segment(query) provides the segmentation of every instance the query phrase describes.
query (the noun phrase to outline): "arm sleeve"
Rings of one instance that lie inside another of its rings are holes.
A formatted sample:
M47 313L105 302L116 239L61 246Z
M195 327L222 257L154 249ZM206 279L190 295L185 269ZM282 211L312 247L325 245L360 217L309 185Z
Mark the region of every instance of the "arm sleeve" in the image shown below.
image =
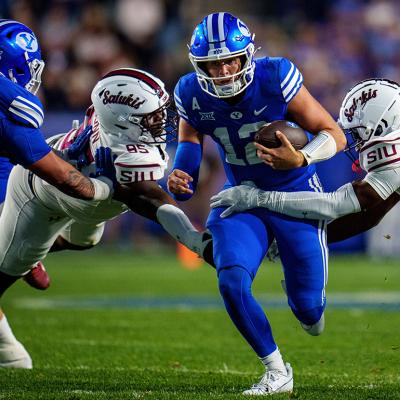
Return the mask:
M394 191L400 192L400 167L381 171L375 171L368 173L364 179L379 195L385 201Z
M193 181L189 183L189 188L195 192L197 185L202 157L202 147L200 144L189 142L180 142L177 149L174 162L173 169L178 169L183 171L190 175L193 179ZM179 201L185 201L191 198L193 196L189 194L171 194L174 198Z
M361 209L360 205L351 183L349 183L339 188L337 191L329 193L305 192L266 192L260 191L258 195L257 203L259 207L265 207L270 210L297 218L314 219L335 219L342 216L360 211Z
M196 230L184 212L172 204L164 204L157 209L157 218L159 222L168 233L178 241L193 251L202 256L202 234Z
M300 89L303 83L303 77L301 73L295 65L289 60L285 58L282 58L279 65L279 77L282 94L285 102L289 103L291 100L297 93Z

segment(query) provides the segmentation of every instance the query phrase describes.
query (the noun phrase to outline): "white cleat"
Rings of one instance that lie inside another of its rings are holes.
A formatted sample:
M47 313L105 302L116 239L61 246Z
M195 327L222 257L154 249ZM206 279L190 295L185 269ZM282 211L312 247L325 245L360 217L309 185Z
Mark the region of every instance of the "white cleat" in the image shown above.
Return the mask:
M317 336L321 335L324 330L325 324L324 314L323 313L319 321L316 323L312 325L310 325L304 324L300 322L301 325L304 330L309 334L313 336Z
M0 343L0 368L11 368L32 369L32 360L29 354L21 343L17 341L11 343Z
M243 395L254 396L260 396L271 395L276 393L291 392L293 391L293 372L291 367L289 363L285 364L287 375L286 375L280 371L276 370L267 371L261 379L259 383L253 385L250 389L246 390L242 393Z

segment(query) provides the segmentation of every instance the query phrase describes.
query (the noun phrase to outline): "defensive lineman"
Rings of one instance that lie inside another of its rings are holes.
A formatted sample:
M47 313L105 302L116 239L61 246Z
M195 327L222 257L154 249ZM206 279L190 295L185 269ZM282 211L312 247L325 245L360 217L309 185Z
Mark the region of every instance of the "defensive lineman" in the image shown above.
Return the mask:
M69 148L80 135L92 130L86 153L89 165L83 168L84 175L90 175L95 167L93 160L97 156L103 160L98 164L104 167L103 173L111 179L116 175L116 180L119 184L115 194L117 200L83 201L64 194L55 187L18 166L12 172L3 212L0 218L0 271L4 274L17 278L30 269L33 264L44 258L51 249L56 250L67 249L84 250L97 244L101 238L106 221L130 209L157 221L175 238L201 255L204 247L203 235L196 231L184 213L175 206L175 202L158 185L156 180L162 178L169 158L165 150L166 136L176 128L175 116L171 110L169 96L160 80L143 71L126 68L112 71L102 78L93 90L92 95L93 106L87 112L84 124L78 129L74 129L65 135L59 135L50 139L51 144L60 151ZM31 368L32 362L29 355L22 346L13 336L9 326L0 322L0 366L9 367ZM7 289L6 285L1 285L0 296Z
M334 230L333 242L368 229L377 223L400 199L400 87L397 83L383 79L370 79L358 83L350 89L343 102L340 110L339 123L351 138L350 152L353 147L359 151L359 164L367 173L363 180L346 184L333 193L313 193L303 192L291 193L272 191L263 191L243 185L220 193L212 198L212 207L228 206L224 216L256 207L265 207L273 211L300 218L323 219L338 219L328 225L328 232Z

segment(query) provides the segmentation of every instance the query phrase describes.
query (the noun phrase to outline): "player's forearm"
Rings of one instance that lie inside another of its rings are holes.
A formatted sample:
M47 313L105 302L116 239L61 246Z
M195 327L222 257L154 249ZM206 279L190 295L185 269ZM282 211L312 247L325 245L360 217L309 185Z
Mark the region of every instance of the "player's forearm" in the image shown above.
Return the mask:
M388 198L377 203L372 207L357 213L344 216L333 221L328 226L328 236L327 234L328 243L332 243L344 240L348 238L366 231L376 226L383 218L400 200L400 196L398 193L394 193L388 197Z
M257 203L259 207L265 207L273 211L298 218L315 219L334 219L342 216L360 211L361 208L356 195L351 184L346 184L334 192L328 193L304 192L294 192L290 193L284 192L267 192L259 191L257 199Z
M177 170L182 171L187 174L192 178L192 181L187 183L189 188L192 192L191 194L187 193L182 194L180 193L174 192L174 196L176 200L181 201L185 201L191 198L196 189L199 175L200 166L202 158L202 146L200 143L188 142L180 142L177 149L173 166L173 170Z
M108 198L112 190L112 189L108 184L97 179L91 179L86 177L77 170L71 165L57 156L55 153L51 152L50 153L37 162L31 165L29 168L32 172L64 193L73 197L85 200L104 200Z

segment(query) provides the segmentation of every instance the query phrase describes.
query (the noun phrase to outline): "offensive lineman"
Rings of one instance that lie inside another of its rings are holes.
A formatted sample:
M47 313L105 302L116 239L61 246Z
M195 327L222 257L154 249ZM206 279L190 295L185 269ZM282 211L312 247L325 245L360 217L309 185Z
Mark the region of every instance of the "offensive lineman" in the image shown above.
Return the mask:
M102 200L108 198L110 191L109 186L99 180L91 180L81 174L69 164L55 154L44 139L39 129L43 122L44 115L41 103L36 95L41 83L41 76L44 66L38 41L32 31L26 26L16 21L10 20L0 20L0 135L1 141L0 156L9 158L12 162L23 166L64 192L77 198Z
M66 161L70 160L79 155L79 149L72 148L67 150L66 154L60 154L65 160L59 157L46 142L39 129L43 122L44 117L42 104L36 95L41 83L41 76L44 66L44 62L41 58L40 46L34 33L24 24L12 20L0 19L0 26L0 152L0 196L0 208L4 200L8 178L12 165L9 160L15 164L19 164L30 170L65 193L78 198L102 200L108 198L111 189L110 185L98 179L90 179L84 176ZM39 279L47 276L41 266L33 269L38 275ZM7 278L0 275L2 281ZM30 276L29 272L26 277Z
M100 158L99 166L103 167L103 175L118 182L114 199L88 202L61 193L58 189L18 166L12 171L3 212L0 218L0 270L2 274L18 278L31 268L33 264L44 258L49 251L68 249L83 250L92 247L100 241L106 221L127 211L128 207L142 215L157 221L176 239L201 255L208 240L192 226L185 214L178 208L168 194L159 187L156 181L162 177L167 166L168 156L165 150L166 136L176 130L176 115L170 107L170 100L162 82L148 73L138 70L126 68L112 71L103 77L92 91L93 107L89 108L82 126L64 135L58 135L48 140L54 148L61 151L68 148L80 135L92 129L86 152L89 164L82 169L85 176L95 171L94 157ZM10 327L0 323L0 367L32 368L31 357L12 334ZM8 287L2 283L0 287L0 297ZM33 235L32 227L39 227Z
M339 124L354 139L349 149L356 148L359 152L360 167L368 173L363 180L345 184L333 193L316 193L302 192L292 193L263 191L243 185L219 193L211 199L211 207L228 207L224 213L224 218L236 212L257 207L264 207L277 212L300 218L321 219L334 219L328 226L328 237L331 242L342 240L354 234L362 232L377 224L382 217L400 200L400 84L383 79L370 79L358 83L350 89L343 101L340 109ZM260 151L259 155L262 159L264 154Z

